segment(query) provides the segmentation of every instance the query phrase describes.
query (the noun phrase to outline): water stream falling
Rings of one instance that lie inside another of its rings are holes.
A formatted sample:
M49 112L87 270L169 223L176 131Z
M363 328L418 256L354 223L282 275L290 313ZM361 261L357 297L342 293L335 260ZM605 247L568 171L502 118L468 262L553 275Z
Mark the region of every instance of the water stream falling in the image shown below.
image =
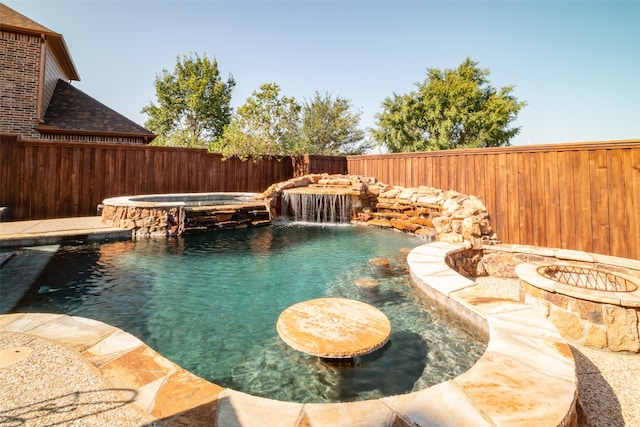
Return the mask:
M350 208L351 204L350 195L346 194L293 193L284 191L282 197L283 204L282 209L283 215L291 212L293 221L324 223L348 223L350 220Z

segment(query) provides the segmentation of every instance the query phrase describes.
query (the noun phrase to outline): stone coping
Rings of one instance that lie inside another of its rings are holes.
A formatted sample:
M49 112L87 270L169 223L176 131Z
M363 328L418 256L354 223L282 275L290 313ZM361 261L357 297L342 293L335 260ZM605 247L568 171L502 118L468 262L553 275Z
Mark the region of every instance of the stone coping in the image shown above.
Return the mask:
M558 265L573 265L584 266L584 263L592 264L595 268L619 268L633 270L638 272L637 278L615 270L610 273L624 278L637 285L637 289L627 292L610 292L584 288L563 284L544 277L535 270L542 265L549 265L549 262L529 262L519 264L516 268L516 272L519 278L535 286L550 292L555 292L573 297L602 303L618 305L626 307L640 307L640 260L636 260L582 251L511 244L499 244L485 247L484 252L497 252L518 253L556 259Z
M526 245L508 244L498 244L483 247L484 252L499 252L518 253L557 258L558 260L567 261L583 262L628 268L640 272L640 260L637 260L575 250L542 247Z
M223 205L231 204L236 205L248 204L262 205L264 204L254 199L256 193L230 192L218 192L214 193L186 193L156 194L129 196L123 196L110 198L103 200L103 205L123 207L128 206L142 208L164 208L194 206Z
M84 318L53 314L21 313L0 315L0 330L29 334L53 340L75 350L86 362L95 367L103 379L115 388L137 391L134 405L164 425L260 426L268 427L311 426L412 426L441 425L454 426L539 425L576 426L577 386L574 361L570 348L552 324L525 305L489 297L473 282L458 275L445 264L446 255L463 248L454 245L437 242L417 247L408 254L408 261L412 277L418 287L447 307L465 317L480 322L489 333L489 343L486 352L471 369L456 378L416 392L373 400L349 403L307 404L279 401L253 396L210 383L180 368L131 335L110 325Z
M541 266L550 265L549 263L521 263L516 268L516 272L519 278L533 286L543 289L547 291L594 302L617 305L624 307L640 307L640 280L624 274L616 272L611 272L611 274L621 277L631 282L636 285L636 289L632 291L606 291L569 285L545 277L538 273L537 269Z

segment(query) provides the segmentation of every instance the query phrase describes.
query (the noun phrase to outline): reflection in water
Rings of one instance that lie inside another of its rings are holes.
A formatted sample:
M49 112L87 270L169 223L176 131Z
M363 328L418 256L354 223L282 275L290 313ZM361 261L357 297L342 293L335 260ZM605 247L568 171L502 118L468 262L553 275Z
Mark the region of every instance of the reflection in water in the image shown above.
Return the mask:
M57 252L13 309L14 312L32 312L61 313L92 318L126 330L137 337L148 335L146 319L149 308L147 303L154 273L143 268L123 268L120 262L121 256L129 256L137 247L135 243L130 241L118 241L102 245L69 246Z
M351 401L357 396L363 394L379 394L386 396L408 393L412 391L416 381L420 378L427 363L428 347L420 335L409 331L401 331L391 334L390 340L384 347L377 351L354 359L351 365L336 366L339 387L336 387L336 399L342 401ZM393 375L388 374L393 371Z
M349 359L323 359L296 351L280 341L278 343L279 351L277 355L270 351L271 346L267 344L263 350L254 352L235 368L231 377L213 379L217 383L227 383L232 388L238 387L237 379L242 378L246 381L261 383L257 394L281 400L291 400L291 396L281 385L304 388L305 393L300 393L293 398L299 402L346 402L367 399L374 399L397 394L402 394L424 388L425 384L419 382L428 362L429 349L423 337L411 331L399 331L391 334L390 340L384 347L370 354ZM296 366L295 372L286 368L292 364Z

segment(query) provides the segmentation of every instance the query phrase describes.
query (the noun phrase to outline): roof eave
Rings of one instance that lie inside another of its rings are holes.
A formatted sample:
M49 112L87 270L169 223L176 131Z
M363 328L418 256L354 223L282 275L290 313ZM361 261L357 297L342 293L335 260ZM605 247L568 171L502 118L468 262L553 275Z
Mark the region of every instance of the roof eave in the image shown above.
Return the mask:
M48 37L45 38L49 43L53 52L59 60L62 68L69 80L80 81L80 77L76 67L70 54L64 38L60 35L56 36Z
M0 30L17 33L39 36L48 42L54 54L59 61L63 71L68 80L80 81L80 77L72 58L63 36L61 34L51 31L45 31L25 28L4 24L0 24Z

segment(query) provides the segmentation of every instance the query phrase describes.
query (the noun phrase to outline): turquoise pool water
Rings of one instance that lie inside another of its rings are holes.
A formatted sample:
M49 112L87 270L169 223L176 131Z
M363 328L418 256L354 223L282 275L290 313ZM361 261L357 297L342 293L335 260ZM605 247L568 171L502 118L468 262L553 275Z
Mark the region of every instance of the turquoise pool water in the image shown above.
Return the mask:
M279 224L262 228L222 231L167 240L122 241L98 244L67 245L60 248L13 311L65 313L100 320L130 332L171 360L197 375L220 385L256 395L282 400L304 402L329 402L362 400L415 391L457 376L472 366L485 350L486 342L432 310L411 285L405 260L406 250L424 243L416 237L384 230L353 226L307 226ZM282 311L297 302L327 296L350 298L371 304L383 311L391 321L392 335L388 344L372 354L354 359L348 364L335 365L295 351L282 342L276 332L276 321ZM353 282L360 278L376 278L380 287L373 289L358 288ZM389 258L390 268L372 266L370 258Z

